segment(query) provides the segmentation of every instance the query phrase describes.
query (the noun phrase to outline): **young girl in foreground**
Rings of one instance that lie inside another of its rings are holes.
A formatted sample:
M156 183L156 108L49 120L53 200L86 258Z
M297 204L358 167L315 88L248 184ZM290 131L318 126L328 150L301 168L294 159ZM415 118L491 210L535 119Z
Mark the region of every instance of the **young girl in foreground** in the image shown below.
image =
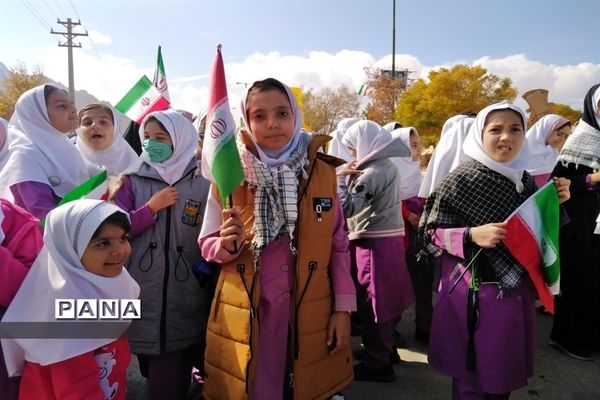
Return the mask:
M65 338L65 332L56 331L55 299L137 299L139 292L139 287L123 267L131 253L128 240L129 222L127 214L113 204L97 200L77 200L61 206L50 212L47 217L44 235L44 245L1 322L34 322L33 326L40 330L40 338L24 339L15 334L15 339L1 339L9 375L13 375L22 371L19 399L43 400L68 398L89 399L126 399L126 370L130 360L130 355L127 339L121 336L129 325L127 321L111 322L110 333L104 338L90 338L85 329L103 329L105 322L97 322L97 328L77 328L78 320L67 322L73 326L71 334L76 335L80 332L85 338Z
M355 289L349 272L348 241L341 208L336 196L335 166L342 162L316 151L328 140L329 136L309 135L303 131L300 110L290 89L277 80L271 78L253 83L242 100L241 107L245 127L240 133L238 145L247 181L233 193L233 208L222 209L220 196L212 185L200 242L203 255L208 260L222 263L222 269L208 323L206 361L207 378L203 394L206 399L259 399L263 400L288 398L305 399L329 398L352 381L352 368L349 344L351 311L355 310Z
M506 233L504 221L517 207L536 191L536 186L531 176L525 171L528 151L525 141L525 115L521 109L507 102L486 107L477 116L464 145L465 154L474 160L461 165L444 179L428 199L421 219L419 234L425 245L425 253L441 256L442 274L437 301L434 309L428 359L432 366L453 378L453 399L507 399L512 391L527 385L527 379L532 375L535 333L535 290L526 272L516 261L502 242ZM568 180L559 179L555 181L561 203L569 198ZM467 273L461 274L470 261L474 261Z

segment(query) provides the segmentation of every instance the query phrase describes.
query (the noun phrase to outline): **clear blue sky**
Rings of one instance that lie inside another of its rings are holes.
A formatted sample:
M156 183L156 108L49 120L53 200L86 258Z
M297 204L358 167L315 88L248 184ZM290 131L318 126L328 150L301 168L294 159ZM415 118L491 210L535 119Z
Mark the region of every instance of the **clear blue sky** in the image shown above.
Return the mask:
M344 49L366 52L376 60L392 54L392 0L162 0L145 1L109 0L0 0L0 61L10 67L18 60L26 61L29 67L39 62L45 70L47 61L36 58L44 49L55 47L59 37L48 33L48 29L65 30L55 22L57 18L80 17L84 27L110 37L111 43L96 43L95 48L75 50L75 58L83 51L99 59L98 55L123 58L133 67L141 69L154 69L157 45L162 44L168 79L193 76L208 73L217 43L222 43L225 63L241 63L253 54L277 51L284 56L306 57L312 50L334 54ZM547 65L574 65L586 62L600 65L600 0L453 0L406 1L396 0L396 52L415 56L425 66L470 62L485 56L495 59L523 53L527 59ZM77 81L78 86L86 86L85 82Z

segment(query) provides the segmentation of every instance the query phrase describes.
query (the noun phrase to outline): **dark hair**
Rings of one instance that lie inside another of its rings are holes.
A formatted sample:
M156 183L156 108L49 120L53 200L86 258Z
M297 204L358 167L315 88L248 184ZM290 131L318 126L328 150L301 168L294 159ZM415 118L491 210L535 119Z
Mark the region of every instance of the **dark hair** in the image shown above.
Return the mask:
M107 106L106 104L98 103L90 103L85 106L80 110L78 115L79 117L79 123L81 123L82 117L85 112L90 110L97 109L102 109L107 112L107 113L111 119L111 122L114 121L114 116L111 107Z
M48 100L52 93L53 93L56 91L64 91L62 92L67 93L66 91L55 86L49 84L45 84L44 87L44 98L47 105L48 101Z
M287 91L285 87L281 82L274 78L269 78L262 80L254 82L248 91L248 98L251 94L273 90L278 90L287 96Z
M118 211L109 216L101 223L93 234L90 240L96 239L100 234L105 225L115 225L120 227L127 233L131 230L131 225L127 216L124 212Z
M154 122L158 124L161 129L168 134L171 135L169 132L162 123L162 122L157 119L156 117L152 116L150 116L146 121L143 128L145 129L146 125L150 122Z
M470 118L475 118L477 115L477 113L470 111L465 111L459 114L462 115L466 116Z

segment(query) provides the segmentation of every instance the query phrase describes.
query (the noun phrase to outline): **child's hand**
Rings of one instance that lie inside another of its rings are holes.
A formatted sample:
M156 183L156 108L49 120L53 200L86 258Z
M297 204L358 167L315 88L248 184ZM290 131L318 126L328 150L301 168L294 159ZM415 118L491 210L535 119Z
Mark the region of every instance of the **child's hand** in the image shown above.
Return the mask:
M411 225L414 229L418 229L420 220L420 217L417 215L413 213L409 213L407 220Z
M152 213L155 214L160 210L168 207L176 203L179 198L179 193L177 189L173 187L166 187L153 195L147 203Z
M334 312L331 316L328 325L327 343L325 344L329 347L335 345L334 349L331 349L329 354L332 355L345 348L350 345L350 314L347 312ZM333 342L335 337L335 343Z
M470 229L471 241L479 246L483 248L495 248L499 242L505 239L507 232L505 228L508 223L490 223L482 226L474 227Z
M240 247L239 247L244 241L246 237L246 234L243 223L240 217L240 210L235 207L234 208L224 209L222 210L222 214L224 222L220 227L221 246L230 252L234 253L238 251Z
M560 178L554 177L553 182L558 192L559 199L559 203L562 203L566 201L570 198L570 180L565 178Z
M342 169L338 172L337 173L338 176L345 176L350 175L361 174L364 172L361 170L356 169L356 167L357 161L352 161L352 162L345 164L344 165Z

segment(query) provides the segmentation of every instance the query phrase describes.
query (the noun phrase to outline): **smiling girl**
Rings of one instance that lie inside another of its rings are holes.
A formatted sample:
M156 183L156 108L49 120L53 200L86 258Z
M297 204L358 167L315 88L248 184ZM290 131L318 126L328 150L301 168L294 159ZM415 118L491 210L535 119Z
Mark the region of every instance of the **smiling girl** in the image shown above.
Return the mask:
M47 400L71 398L86 399L126 399L126 370L130 360L130 354L126 337L122 336L128 326L128 321L111 322L110 330L104 330L102 322L93 322L107 335L89 335L89 328L70 328L70 338L65 338L65 331L54 330L61 324L55 318L55 299L136 299L140 288L123 267L131 251L128 239L129 221L127 214L115 205L99 200L76 200L56 208L47 215L44 236L44 245L1 322L31 322L39 334L37 338L27 338L1 339L9 376L22 372L19 400ZM78 325L78 321L66 323Z
M77 130L78 136L76 145L88 167L91 175L98 173L99 168L105 167L109 176L118 176L136 161L138 157L136 153L120 134L119 129L119 121L112 109L108 105L97 103L91 103L82 108L79 112L79 126Z
M10 123L15 129L10 138L10 155L7 163L0 173L0 196L5 198L28 211L40 220L44 219L47 213L56 206L65 194L89 178L88 173L82 158L76 148L68 139L68 134L76 129L78 121L76 110L68 94L63 90L48 83L29 90L21 95L17 102Z
M502 242L506 234L505 219L537 189L532 177L526 172L528 150L525 140L525 113L519 108L506 102L488 106L479 112L468 134L463 147L466 155L474 160L463 164L448 175L428 198L419 226L419 238L425 247L422 253L441 257L442 268L439 292L434 308L429 349L429 361L432 366L453 378L453 399L508 399L510 392L527 385L527 379L533 374L533 358L535 335L535 290L525 270L514 258ZM555 182L561 203L569 198L568 180L559 178ZM462 274L469 263L470 269Z

